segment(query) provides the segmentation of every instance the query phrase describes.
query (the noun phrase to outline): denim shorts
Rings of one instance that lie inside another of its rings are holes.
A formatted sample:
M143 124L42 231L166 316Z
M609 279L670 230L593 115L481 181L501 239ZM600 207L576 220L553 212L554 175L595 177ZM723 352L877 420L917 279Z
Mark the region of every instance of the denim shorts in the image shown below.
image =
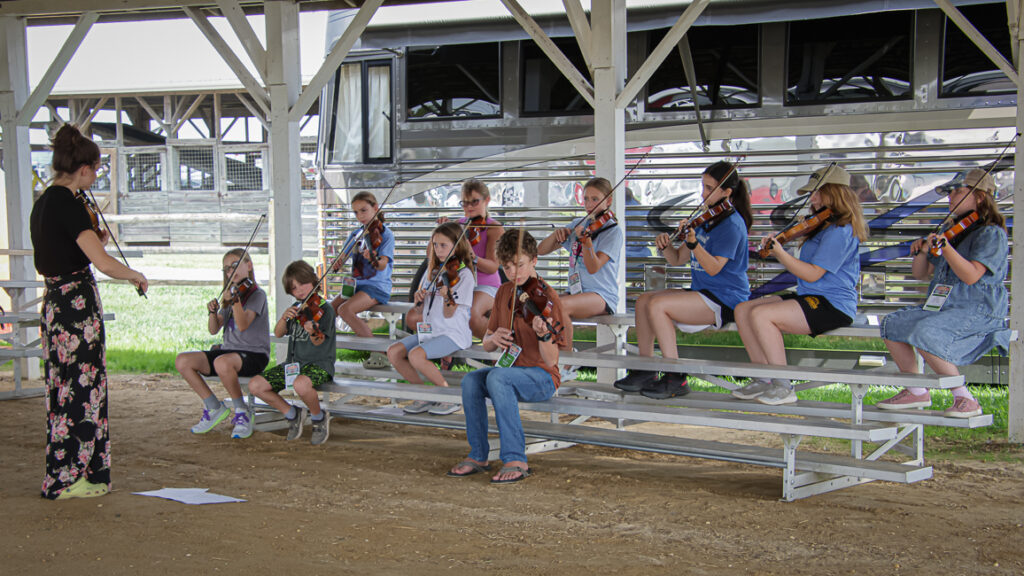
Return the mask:
M439 336L433 337L421 343L417 334L413 334L397 341L405 347L407 354L417 347L421 347L424 351L428 359L437 359L446 357L462 349L448 336Z

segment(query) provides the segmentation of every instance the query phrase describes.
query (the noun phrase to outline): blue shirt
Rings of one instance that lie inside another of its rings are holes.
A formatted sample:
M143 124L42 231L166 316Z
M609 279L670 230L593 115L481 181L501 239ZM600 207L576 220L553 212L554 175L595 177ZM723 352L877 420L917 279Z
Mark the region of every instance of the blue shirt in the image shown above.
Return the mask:
M376 294L390 295L392 287L392 278L395 242L393 232L385 225L382 229L382 242L377 251L378 257L386 257L388 261L385 270L372 270L371 264L362 257L362 240L352 251L353 269L358 269L362 271L362 275L356 277L356 291L366 291L380 301ZM345 246L349 246L354 237L360 233L362 227L358 227L351 232L346 241Z
M616 224L606 223L593 240L595 253L605 253L610 259L595 274L591 274L587 269L583 259L582 251L577 238L572 233L561 246L570 252L569 269L570 278L574 273L579 273L583 292L590 292L597 293L605 302L608 307L614 312L617 308L618 296L618 258L624 242L624 236L621 226ZM582 217L574 220L570 226L571 231L583 221Z
M699 227L696 232L697 241L711 256L724 257L729 260L716 275L712 276L706 272L691 251L691 290L708 290L725 305L734 308L740 303L749 299L750 291L747 273L749 253L746 223L741 215L735 211L726 218L709 229L707 225Z
M837 226L830 225L803 244L800 250L799 260L824 268L825 274L815 282L808 282L797 278L797 295L816 295L825 297L832 306L850 318L855 318L858 297L856 289L860 276L859 239L853 234L852 225Z

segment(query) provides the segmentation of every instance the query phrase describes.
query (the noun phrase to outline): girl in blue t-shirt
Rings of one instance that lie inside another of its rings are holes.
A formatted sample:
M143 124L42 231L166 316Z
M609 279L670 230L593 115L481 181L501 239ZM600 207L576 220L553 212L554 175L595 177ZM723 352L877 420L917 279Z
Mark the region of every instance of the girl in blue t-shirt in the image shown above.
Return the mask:
M857 295L856 288L860 274L859 245L867 234L859 200L850 187L850 174L840 167L830 166L816 171L800 192L812 192L809 201L813 212L828 208L832 216L804 240L798 258L790 254L771 235L762 239L761 248L768 246L772 254L797 280L797 294L774 295L748 301L738 306L735 312L737 327L751 361L760 364L786 365L786 356L782 334L816 335L851 324L856 313ZM756 399L763 404L776 405L797 402L789 379L755 379L745 387L733 391L733 396L742 399Z
M734 207L704 224L691 227L685 218L679 225L679 236L685 240L678 248L673 247L670 235L664 232L656 238L656 245L671 266L680 266L689 261L691 268L691 286L689 290L671 289L643 294L636 302L635 321L640 356L653 356L654 342L658 342L664 358L678 358L675 333L677 325L688 332L710 326L719 327L733 320L733 308L749 298L748 267L748 233L752 220L748 187L730 162L720 161L708 167L702 175L702 196L704 205L710 210L724 208L727 199ZM686 374L666 372L659 379L656 371L630 370L626 377L614 383L618 389L660 399L684 395L689 392Z
M1004 220L994 199L995 184L991 176L980 169L972 169L949 194L950 211L957 209L956 222L975 210L979 219L969 229L944 246L939 257L929 254L935 234L914 242L910 250L913 255L912 274L918 280L932 279L928 290L930 298L924 305L912 306L886 315L882 321L881 336L902 373L919 373L914 351L918 350L926 363L939 375L960 375L957 366L971 364L997 346L1004 354L1008 348L1010 332L1007 328L1005 318L1008 312L1008 296L1003 283L1008 269L1008 243ZM931 400L928 390L923 388L908 388L876 405L883 409L929 408ZM981 407L964 385L953 389L953 405L944 412L946 416L966 418L982 414Z
M581 318L614 313L618 303L618 262L624 241L623 231L618 225L609 209L612 202L612 185L607 179L598 177L590 179L584 186L584 206L588 214L593 214L591 221L598 222L607 219L596 231L586 231L583 227L583 218L576 219L569 227L557 229L538 245L538 255L546 255L561 247L569 252L568 286L569 294L560 296L562 307L571 318Z
M393 259L395 244L393 232L384 223L384 213L377 211L377 200L371 192L364 191L358 193L352 198L351 207L354 215L361 226L353 230L347 238L344 246L348 249L365 226L366 230L356 247L352 248L352 273L343 279L342 293L335 297L331 303L339 317L360 337L372 337L372 332L367 323L357 315L378 304L385 304L389 302L392 284ZM377 352L386 366L386 359ZM344 263L339 261L336 267Z

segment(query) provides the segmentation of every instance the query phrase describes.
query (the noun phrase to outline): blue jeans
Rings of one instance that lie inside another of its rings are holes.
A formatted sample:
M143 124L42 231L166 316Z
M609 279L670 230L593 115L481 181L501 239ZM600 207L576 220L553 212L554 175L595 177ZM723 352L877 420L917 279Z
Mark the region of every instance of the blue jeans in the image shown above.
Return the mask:
M541 367L521 367L501 368L489 367L476 370L467 374L461 382L463 408L466 421L467 438L470 445L469 458L482 462L487 460L489 452L486 398L491 397L500 437L500 457L503 462L519 461L526 462L525 439L519 412L519 402L538 402L550 399L556 390L550 374Z

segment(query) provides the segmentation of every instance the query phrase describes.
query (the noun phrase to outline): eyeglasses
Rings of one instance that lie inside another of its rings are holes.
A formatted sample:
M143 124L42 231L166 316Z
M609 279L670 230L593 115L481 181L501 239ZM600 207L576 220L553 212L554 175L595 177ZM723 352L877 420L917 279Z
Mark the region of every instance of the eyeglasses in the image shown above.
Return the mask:
M471 200L464 200L460 201L460 205L464 208L477 206L483 200L479 198L475 198Z
M961 184L947 184L938 186L935 189L939 196L946 197L953 193L962 188L969 188Z

